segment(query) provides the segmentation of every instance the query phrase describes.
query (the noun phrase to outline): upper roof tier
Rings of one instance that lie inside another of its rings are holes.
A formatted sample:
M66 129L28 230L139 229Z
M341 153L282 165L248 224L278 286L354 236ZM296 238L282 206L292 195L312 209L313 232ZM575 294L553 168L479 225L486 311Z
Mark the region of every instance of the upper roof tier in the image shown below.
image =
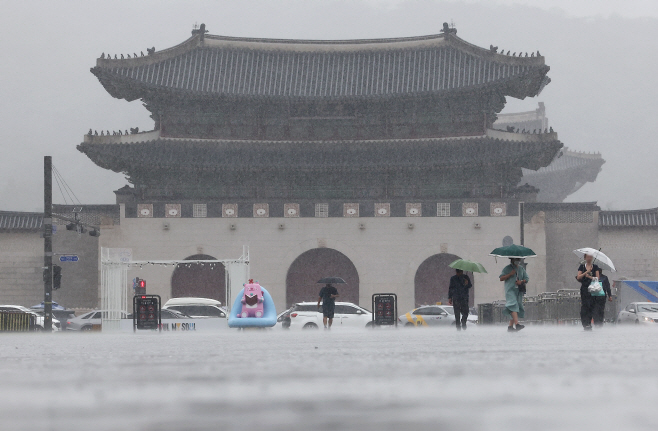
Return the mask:
M453 28L441 34L417 37L386 39L322 41L242 38L208 35L199 32L177 46L161 51L150 51L148 56L116 59L103 55L91 70L112 96L132 100L145 97L150 90L167 90L180 94L210 96L308 98L346 98L427 95L493 86L504 95L519 98L536 96L550 80L546 75L549 69L539 52L517 56L497 53L495 48L484 49L468 43L456 36Z

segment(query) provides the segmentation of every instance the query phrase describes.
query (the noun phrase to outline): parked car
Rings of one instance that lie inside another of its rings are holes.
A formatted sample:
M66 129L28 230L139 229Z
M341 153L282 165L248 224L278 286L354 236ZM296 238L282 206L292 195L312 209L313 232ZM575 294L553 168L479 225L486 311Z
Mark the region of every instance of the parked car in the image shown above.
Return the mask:
M620 312L617 319L617 323L622 324L651 324L658 323L658 303L646 302L634 302L629 304L622 310Z
M44 315L37 310L31 310L26 307L17 305L0 305L0 311L6 311L23 312L35 316L35 323L38 330L44 330ZM52 317L52 330L56 332L61 330L61 323L56 317Z
M363 328L372 326L372 312L365 309L355 304L347 302L336 302L335 307L335 313L332 328L347 327ZM316 302L302 302L294 305L290 311L290 329L317 329L323 326L323 316L321 310L319 310Z
M289 329L291 320L290 315L291 311L295 308L293 306L284 311L277 316L277 322L275 326L275 327L279 327L283 329Z
M224 318L226 319L229 313L221 304L221 302L213 299L205 298L179 297L181 298L173 298L167 301L161 309L169 309L178 311L190 317L197 318L205 317L208 318Z
M67 320L67 330L78 331L91 331L94 327L94 325L101 325L102 321L102 314L103 310L94 310L89 312L73 318ZM121 318L127 318L128 313L124 311L121 314Z
M398 322L406 327L419 326L447 326L455 324L454 310L452 306L444 305L426 305L414 309L398 318ZM476 324L478 320L477 315L468 314L467 323Z
M75 317L75 311L67 309L53 309L52 312L53 317L59 321L61 325L61 330L64 331L68 328L66 322L71 318ZM30 309L40 315L43 315L43 308L30 307Z

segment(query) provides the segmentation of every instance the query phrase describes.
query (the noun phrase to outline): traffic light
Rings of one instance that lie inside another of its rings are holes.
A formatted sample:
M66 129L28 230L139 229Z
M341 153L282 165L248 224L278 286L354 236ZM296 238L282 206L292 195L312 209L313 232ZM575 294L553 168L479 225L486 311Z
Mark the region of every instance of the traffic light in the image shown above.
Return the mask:
M53 290L58 290L61 286L61 279L62 277L61 272L62 268L58 265L54 265L53 268Z
M145 295L146 293L146 281L142 279L138 278L136 278L134 284L135 295Z

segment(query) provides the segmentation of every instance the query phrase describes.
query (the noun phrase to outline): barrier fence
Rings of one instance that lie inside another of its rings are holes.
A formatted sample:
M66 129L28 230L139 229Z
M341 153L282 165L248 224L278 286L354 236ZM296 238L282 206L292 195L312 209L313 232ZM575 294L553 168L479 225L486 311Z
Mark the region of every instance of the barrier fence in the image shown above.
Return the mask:
M524 297L525 318L521 319L524 323L540 324L580 324L580 314L581 302L579 290L564 289L556 292L547 292L536 296ZM490 303L478 304L479 324L508 324L509 318L504 315L505 300ZM606 303L604 321L614 321L617 315L616 301Z
M36 330L36 317L32 314L19 311L0 311L0 332L26 332Z

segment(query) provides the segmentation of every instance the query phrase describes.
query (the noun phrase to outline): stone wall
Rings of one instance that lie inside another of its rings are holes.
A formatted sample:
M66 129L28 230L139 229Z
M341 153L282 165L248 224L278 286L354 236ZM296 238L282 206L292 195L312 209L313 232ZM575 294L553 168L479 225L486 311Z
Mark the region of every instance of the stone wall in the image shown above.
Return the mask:
M518 242L519 235L519 217L377 217L361 218L339 217L315 218L125 218L125 212L122 204L120 224L103 230L100 242L101 247L132 248L134 260L181 259L198 254L207 254L219 259L238 258L241 254L243 245L250 246L251 264L251 275L269 289L279 310L284 309L286 294L286 274L293 261L303 252L320 247L332 248L346 255L354 264L358 272L360 287L360 305L369 308L372 293L391 292L398 294L400 311L405 312L414 307L414 276L421 263L433 254L448 253L482 262L488 270L489 274L475 274L475 303L489 302L503 298L502 285L498 279L501 268L508 262L488 256L491 250L502 245L503 238L508 235ZM172 267L147 266L129 271L129 280L137 276L147 280L149 293L159 294L165 302L171 295ZM538 292L544 290L545 266L543 259L538 259L529 268L533 289ZM540 228L526 239L527 246L533 247L532 241L536 241L541 250L545 240ZM447 279L436 283L448 283Z
M599 233L601 250L611 258L618 272L610 277L617 280L624 278L634 280L658 280L658 230L650 228L642 228L629 227L617 229L601 229Z
M53 300L69 308L96 308L99 304L98 285L99 281L98 256L98 237L92 237L85 233L81 235L74 231L68 231L62 226L58 226L58 230L53 237L53 249L56 254L53 259L54 263L62 267L62 275L61 288L53 293ZM78 262L60 262L58 257L62 254L71 254L79 256Z
M19 233L6 233L0 233L0 304L8 304L30 306L40 303L44 296L42 272L43 262L43 241L39 232Z
M584 204L544 204L538 203L529 206L525 213L526 227L526 245L532 248L528 235L528 228L534 228L544 232L545 246L542 258L540 250L535 250L541 258L545 259L545 281L546 291L556 291L562 289L577 289L580 285L574 280L580 260L572 251L578 248L586 247L599 248L598 211L592 210L596 206ZM532 262L531 258L528 262Z
M2 232L0 236L0 304L15 304L29 307L38 304L44 300L43 266L44 241L39 232ZM69 308L95 308L98 304L98 239L85 234L79 235L75 232L65 230L63 226L58 226L58 230L53 236L53 250L56 254L53 258L53 263L62 267L61 289L53 291L53 300ZM59 255L63 253L78 255L79 262L59 262Z

